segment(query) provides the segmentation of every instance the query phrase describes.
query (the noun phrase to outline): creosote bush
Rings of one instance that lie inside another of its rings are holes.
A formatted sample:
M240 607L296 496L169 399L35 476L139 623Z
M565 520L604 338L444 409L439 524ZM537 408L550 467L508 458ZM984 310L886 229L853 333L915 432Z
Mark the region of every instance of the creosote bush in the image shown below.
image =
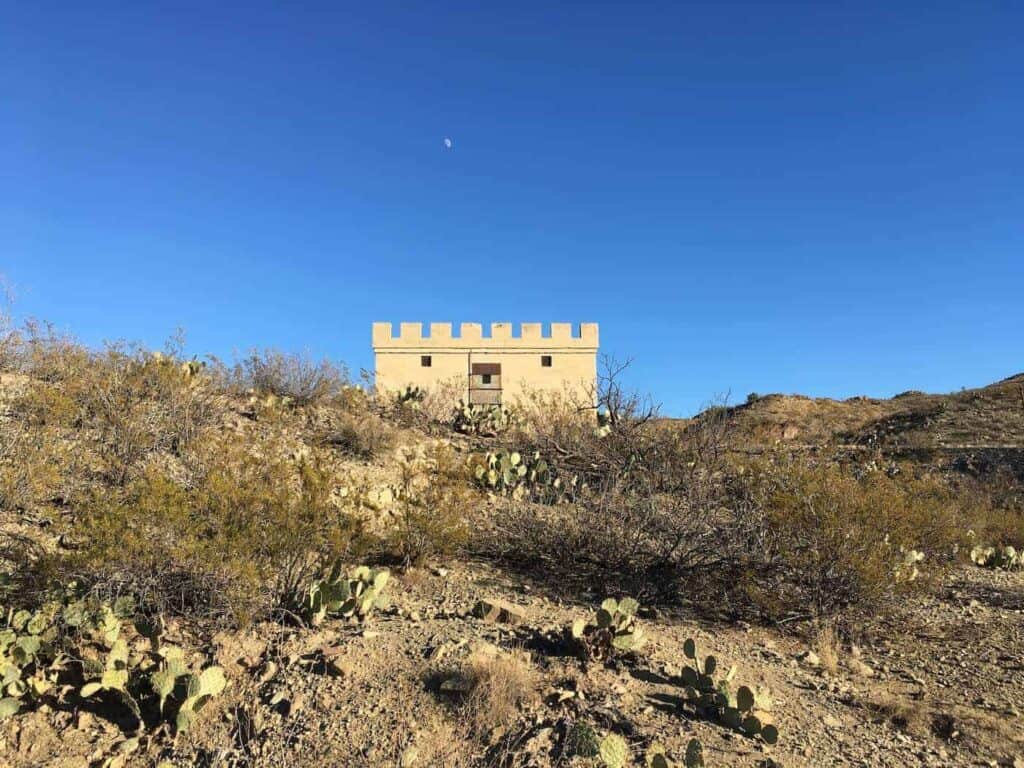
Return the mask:
M116 485L124 484L147 457L160 451L180 455L213 424L218 408L218 393L199 362L184 359L179 343L170 343L168 353L151 353L137 346L113 344L98 352L90 352L61 337L31 335L24 344L23 367L35 381L15 400L14 410L28 426L74 430L79 444L94 457L103 476Z
M355 552L363 540L359 523L332 498L333 480L323 461L315 454L294 460L279 446L268 444L257 454L226 439L205 446L206 456L201 472L187 486L157 466L148 469L118 492L100 488L81 504L67 531L81 546L54 564L65 575L81 575L100 589L127 591L168 612L187 612L246 623L288 603L326 561Z
M892 476L879 470L859 474L842 466L781 458L753 465L733 480L741 486L736 504L748 540L737 558L734 587L770 618L825 617L850 608L866 610L879 606L897 595L923 586L928 579L908 577L907 568L926 561L931 572L950 561L965 531L956 498L938 478Z
M271 349L251 351L248 355L231 367L218 364L218 372L223 384L234 391L252 391L260 395L272 395L296 406L304 406L323 402L342 393L349 383L349 378L346 370L326 359L316 361L307 355Z
M388 539L389 550L406 566L421 563L429 558L452 554L464 544L468 537L466 514L472 496L467 469L464 463L452 449L441 443L425 447L403 450L400 466L400 480L396 489L394 507L395 522Z
M0 422L0 509L23 511L32 511L44 503L64 496L68 470L74 460L73 455L60 441L54 430L47 427L29 428L15 421Z
M723 541L728 530L726 424L723 420L703 420L684 429L655 422L652 411L641 411L639 401L619 398L614 423L609 415L604 429L593 413L569 412L564 401L554 402L550 418L543 418L543 411L527 409L531 425L503 455L544 456L547 474L572 481L572 491L553 509L532 502L532 494L498 501L502 510L480 529L475 543L485 552L516 562L553 565L578 574L602 573L602 579L645 600L674 591L679 576L712 567L724 559Z

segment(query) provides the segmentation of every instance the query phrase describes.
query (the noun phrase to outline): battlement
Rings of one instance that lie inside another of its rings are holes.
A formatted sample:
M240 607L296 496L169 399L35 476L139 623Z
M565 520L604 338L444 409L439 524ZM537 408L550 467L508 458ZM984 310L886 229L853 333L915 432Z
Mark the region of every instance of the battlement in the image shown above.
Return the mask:
M520 323L518 335L514 335L514 324L510 322L495 322L490 325L490 337L483 337L483 324L465 322L459 324L459 336L453 336L453 324L446 322L430 322L428 335L424 335L423 324L418 322L400 322L398 336L394 335L392 322L374 322L372 328L372 344L375 351L400 350L520 350L524 351L547 350L594 352L599 347L598 323L580 323L577 335L573 323L551 323L549 335L543 335L543 324L538 322Z

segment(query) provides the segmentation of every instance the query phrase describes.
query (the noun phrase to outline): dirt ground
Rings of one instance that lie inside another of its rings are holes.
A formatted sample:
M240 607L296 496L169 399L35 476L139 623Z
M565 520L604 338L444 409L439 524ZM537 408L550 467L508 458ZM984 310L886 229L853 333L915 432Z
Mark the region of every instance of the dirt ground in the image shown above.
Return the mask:
M702 740L707 766L802 766L1021 765L1024 760L1024 576L967 567L956 573L932 596L906 605L899 615L864 628L857 647L842 647L831 672L831 659L804 657L808 641L761 627L708 625L682 617L656 616L642 620L650 641L639 654L605 665L593 663L584 668L561 643L563 626L593 611L601 595L590 604L566 605L484 564L455 563L402 575L390 585L392 605L364 626L331 621L313 630L269 624L212 638L208 650L227 670L232 685L190 737L141 743L129 755L117 752L132 744L117 723L95 711L47 707L4 723L0 732L0 766L69 766L114 764L169 765L334 766L592 765L595 759L563 755L566 733L579 721L591 724L597 733L616 732L626 737L638 766L648 744L659 741L679 760L691 736ZM780 741L772 748L708 722L688 719L679 708L683 640L693 637L700 650L738 668L736 681L770 689ZM527 653L537 681L535 695L514 722L496 732L471 738L460 696L440 689L471 653L493 647ZM524 608L525 618L520 624L492 623L471 615L480 598L500 598ZM574 694L559 703L558 690Z

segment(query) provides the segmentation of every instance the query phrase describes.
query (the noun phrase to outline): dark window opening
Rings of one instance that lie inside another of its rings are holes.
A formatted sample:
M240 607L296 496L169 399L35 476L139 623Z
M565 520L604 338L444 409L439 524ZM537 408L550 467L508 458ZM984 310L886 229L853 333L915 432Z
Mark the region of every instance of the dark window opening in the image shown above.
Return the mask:
M432 363L432 357L429 355L422 355L421 358L421 367L431 367Z
M490 374L484 374L481 376L482 382L482 384L490 384L492 383L492 379Z
M541 363L542 367L552 367L552 356L548 355L541 355Z

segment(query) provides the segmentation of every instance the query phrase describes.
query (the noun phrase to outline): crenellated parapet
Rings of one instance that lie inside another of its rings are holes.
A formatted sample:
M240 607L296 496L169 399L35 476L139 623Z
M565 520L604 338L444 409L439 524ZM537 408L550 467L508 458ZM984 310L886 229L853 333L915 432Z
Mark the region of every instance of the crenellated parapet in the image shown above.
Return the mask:
M372 328L372 343L375 351L401 350L515 350L520 351L551 350L595 352L599 345L598 323L580 323L577 329L573 323L550 323L550 333L544 335L542 322L520 323L517 335L513 324L509 322L490 323L490 337L484 337L482 323L460 322L458 336L453 333L453 323L431 322L426 334L422 322L400 322L398 335L394 334L393 324L389 322L374 322Z

